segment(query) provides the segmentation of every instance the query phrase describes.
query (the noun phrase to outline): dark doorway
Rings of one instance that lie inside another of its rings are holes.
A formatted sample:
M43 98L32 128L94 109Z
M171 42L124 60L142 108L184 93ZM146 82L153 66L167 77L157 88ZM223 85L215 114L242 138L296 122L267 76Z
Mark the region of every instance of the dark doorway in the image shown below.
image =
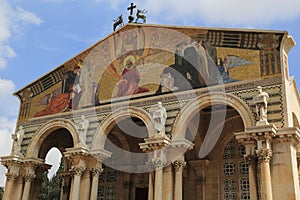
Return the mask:
M142 188L136 187L135 190L135 200L147 200L148 198L148 188Z

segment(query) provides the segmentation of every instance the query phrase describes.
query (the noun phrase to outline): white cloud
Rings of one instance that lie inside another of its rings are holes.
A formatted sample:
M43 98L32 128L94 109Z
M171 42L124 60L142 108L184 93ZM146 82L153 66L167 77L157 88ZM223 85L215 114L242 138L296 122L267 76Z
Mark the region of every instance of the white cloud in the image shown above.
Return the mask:
M17 21L19 21L25 23L33 24L38 25L44 22L34 13L29 11L27 11L25 10L20 7L17 7L15 10L15 14L14 14Z
M2 79L0 76L0 103L0 116L4 116L15 117L17 113L19 107L19 103L17 99L17 98L12 95L15 90L15 85L12 80L8 80Z
M0 55L0 69L6 67L7 60L16 56L16 54L13 49L9 45L9 40L13 34L20 34L20 30L19 27L23 25L31 24L38 25L42 23L43 22L35 13L28 11L25 10L20 7L14 8L11 7L7 0L0 0Z
M175 21L184 19L196 21L199 19L202 22L218 24L245 25L249 26L258 25L262 25L277 21L278 20L288 20L300 16L300 0L288 0L284 1L274 0L254 0L250 1L230 0L224 0L220 1L212 0L190 0L186 1L172 0L158 1L160 0L145 0L140 3L141 6L150 12L153 17Z
M16 117L19 104L17 98L13 96L12 95L12 94L15 89L15 85L11 80L7 80L3 79L0 76L0 103L1 101L0 108L0 157L4 156L8 156L10 154L12 146L12 141L11 136L15 131ZM4 166L0 165L0 186L4 186L5 182L5 177L6 169Z
M12 141L11 136L14 132L15 127L16 119L10 120L4 117L0 117L0 139L1 137L0 144L0 157L9 155L12 147ZM0 186L4 186L6 178L5 175L6 171L7 171L5 167L1 165L0 166Z

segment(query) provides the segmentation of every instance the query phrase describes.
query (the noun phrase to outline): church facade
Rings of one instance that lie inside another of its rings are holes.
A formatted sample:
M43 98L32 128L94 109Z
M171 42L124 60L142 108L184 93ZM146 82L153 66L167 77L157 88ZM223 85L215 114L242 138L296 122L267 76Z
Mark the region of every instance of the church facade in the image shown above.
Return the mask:
M43 173L52 167L44 162L49 149L58 148L63 157L64 171L62 175L61 199L100 200L138 200L142 199L157 200L186 200L199 199L214 200L218 199L231 200L261 199L265 200L300 199L299 182L300 158L300 99L295 80L289 76L288 53L295 43L292 37L285 31L170 26L129 23L38 79L15 93L20 100L20 109L11 154L1 158L1 164L8 169L3 200L17 199L38 199Z

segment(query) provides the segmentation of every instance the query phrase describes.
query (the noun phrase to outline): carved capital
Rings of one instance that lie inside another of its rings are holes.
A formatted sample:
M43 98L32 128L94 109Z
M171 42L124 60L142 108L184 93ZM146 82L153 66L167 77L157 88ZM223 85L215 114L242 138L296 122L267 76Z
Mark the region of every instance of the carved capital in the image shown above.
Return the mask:
M186 166L186 162L182 160L178 160L174 162L173 161L173 166L176 172L178 171L182 171L185 167Z
M26 174L22 177L24 177L25 182L32 182L35 177L35 175L33 174Z
M272 156L272 151L269 149L259 149L261 150L257 150L256 153L258 157L258 162L261 163L265 162L269 162Z
M153 159L153 160L147 163L148 167L148 170L152 171L153 169L153 171L157 169L161 169L165 166L167 162L166 160L158 159Z
M8 181L15 181L19 175L20 174L14 173L6 173L7 182Z
M70 170L70 172L74 174L75 175L80 175L85 171L85 167L79 166L74 167L76 166L72 166Z
M93 177L94 176L99 176L104 170L101 168L91 168L90 171Z

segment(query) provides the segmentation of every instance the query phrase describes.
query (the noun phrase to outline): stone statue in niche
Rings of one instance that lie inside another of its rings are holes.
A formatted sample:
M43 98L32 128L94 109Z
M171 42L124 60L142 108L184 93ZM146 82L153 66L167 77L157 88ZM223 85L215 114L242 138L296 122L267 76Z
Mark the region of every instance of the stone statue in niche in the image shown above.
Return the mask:
M21 152L21 144L23 140L25 133L25 132L22 126L19 126L18 131L14 134L12 135L13 143L12 154L22 155Z
M258 86L257 89L259 93L259 94L254 97L253 100L256 107L256 113L258 118L257 125L267 125L269 124L267 120L267 107L269 99L269 95L265 92L264 93L261 86Z
M86 139L87 133L89 126L89 120L84 117L86 116L82 115L80 120L81 121L77 122L76 126L79 136L80 141L79 145L83 145L81 146L85 147L87 146L86 143Z
M155 129L157 134L162 134L160 135L165 136L165 125L167 117L167 113L165 108L163 107L162 102L158 102L157 104L150 108L149 113L150 111L150 116L152 117Z

